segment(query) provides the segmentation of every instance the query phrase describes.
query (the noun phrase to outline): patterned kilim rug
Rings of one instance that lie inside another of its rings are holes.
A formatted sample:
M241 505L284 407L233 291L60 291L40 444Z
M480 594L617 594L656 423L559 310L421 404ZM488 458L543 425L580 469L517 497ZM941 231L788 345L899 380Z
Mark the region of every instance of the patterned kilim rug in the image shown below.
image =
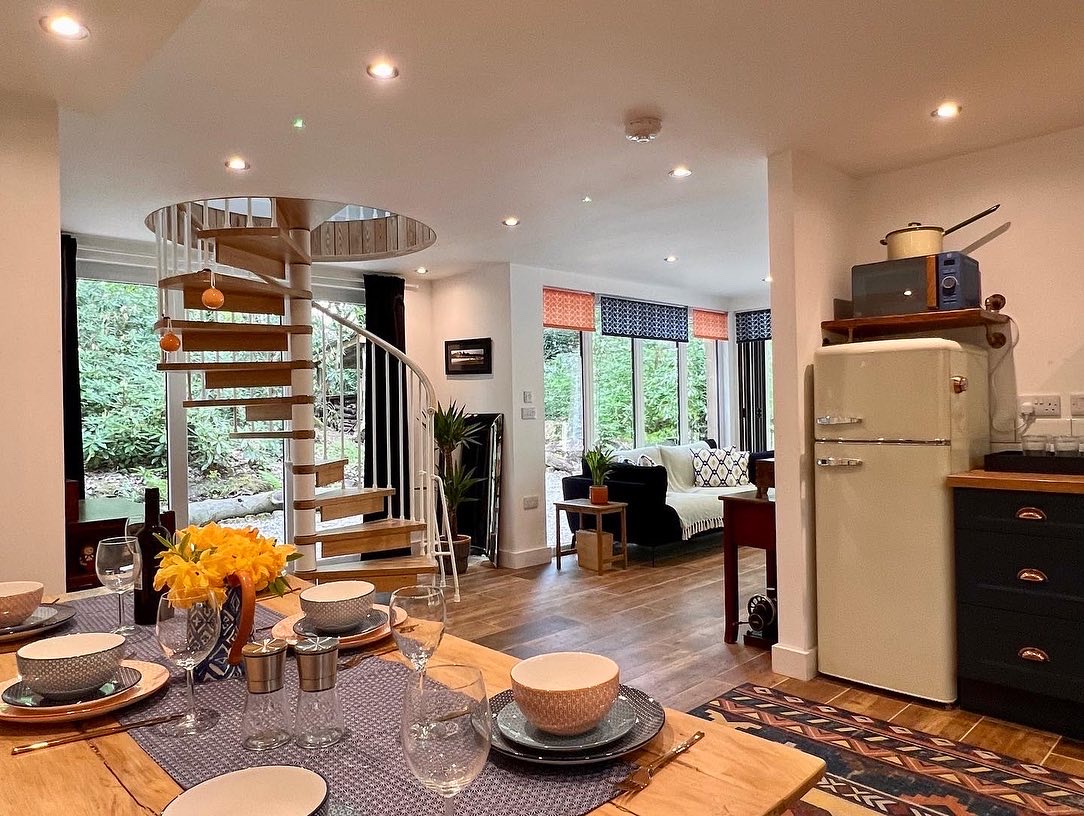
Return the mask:
M1084 814L1084 780L968 745L811 701L772 688L744 685L691 712L707 719L722 721L772 741L787 744L826 760L827 772L814 790L789 811L790 816L868 816L879 814L890 816L1063 816Z

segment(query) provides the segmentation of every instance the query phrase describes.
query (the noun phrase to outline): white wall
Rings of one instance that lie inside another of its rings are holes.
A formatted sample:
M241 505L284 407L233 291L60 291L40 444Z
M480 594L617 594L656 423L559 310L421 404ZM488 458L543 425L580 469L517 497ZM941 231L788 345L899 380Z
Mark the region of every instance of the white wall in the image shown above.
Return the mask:
M962 250L980 261L984 296L999 291L1007 297L1005 312L1015 318L1020 331L1018 348L996 373L998 427L1011 430L1013 421L1013 363L1018 394L1061 394L1063 416L1069 417L1069 393L1084 392L1084 333L1079 332L1084 306L1084 128L1077 128L861 180L858 188L860 202L854 248L854 263L884 259L878 240L884 233L914 220L947 227L998 202L1002 205L997 213L945 238L945 249ZM1069 433L1069 421L1047 424L1043 432ZM1073 432L1084 436L1084 420L1077 420ZM982 333L973 333L972 342L981 341ZM1002 353L991 353L992 365Z
M41 580L49 593L64 592L64 477L63 470L60 288L58 123L55 104L0 94L0 269L4 290L0 303L0 372L4 395L0 403L0 531L0 580Z
M770 265L772 277L773 346L776 449L776 488L778 593L780 608L779 641L773 649L773 668L780 673L807 679L816 674L815 524L813 498L811 401L813 352L821 345L820 321L831 318L833 297L848 297L857 185L853 179L808 155L789 151L771 156L768 163Z

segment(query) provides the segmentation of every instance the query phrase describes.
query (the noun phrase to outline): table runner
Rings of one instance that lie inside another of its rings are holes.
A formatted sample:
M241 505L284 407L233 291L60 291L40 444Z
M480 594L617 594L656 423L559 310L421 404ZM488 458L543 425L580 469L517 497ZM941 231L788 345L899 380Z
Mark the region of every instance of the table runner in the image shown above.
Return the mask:
M166 737L155 728L139 729L128 733L183 789L230 771L262 765L294 765L320 772L330 784L327 816L438 816L443 813L443 800L422 788L404 764L399 731L402 693L411 671L401 664L373 657L365 659L354 668L339 672L338 685L349 735L344 742L326 749L304 750L291 744L266 752L250 752L241 746L239 733L246 692L243 680L215 680L196 686L197 705L213 707L222 715L217 726L205 734L181 738ZM623 761L584 768L556 768L522 764L491 752L488 764L477 780L457 796L457 813L468 816L580 816L607 802L613 795L613 783L628 774L633 766ZM184 682L178 673L167 693L125 710L118 717L121 723L185 710ZM79 612L75 619L83 632L115 627L116 598L105 596L72 602ZM146 637L131 640L137 658L168 664L158 651L151 626ZM285 688L294 709L298 684L295 660L286 660ZM273 624L281 616L258 607L256 628Z

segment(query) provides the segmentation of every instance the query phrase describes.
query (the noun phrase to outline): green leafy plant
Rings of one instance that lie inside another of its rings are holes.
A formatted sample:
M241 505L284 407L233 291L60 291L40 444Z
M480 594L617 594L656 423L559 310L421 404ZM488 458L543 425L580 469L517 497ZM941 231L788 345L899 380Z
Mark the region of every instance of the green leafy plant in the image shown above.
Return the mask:
M453 540L458 534L457 510L460 504L471 499L466 494L482 480L475 478L473 469L464 470L454 459L460 448L475 444L479 429L468 421L465 408L453 401L446 407L439 403L433 418L434 441L440 453L439 472L444 484L444 491L449 523L449 534Z
M593 486L602 486L607 475L613 464L613 451L599 443L584 453L584 459L591 473Z
M475 468L464 468L458 464L454 464L447 471L444 477L444 493L448 508L450 534L453 539L458 535L458 508L463 503L477 500L476 498L468 495L473 488L483 480L474 476Z

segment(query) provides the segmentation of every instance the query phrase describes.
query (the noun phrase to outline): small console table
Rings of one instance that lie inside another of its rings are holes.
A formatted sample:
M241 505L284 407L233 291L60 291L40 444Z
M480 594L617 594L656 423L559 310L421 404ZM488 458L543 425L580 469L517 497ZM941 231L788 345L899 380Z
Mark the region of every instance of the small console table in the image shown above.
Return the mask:
M583 522L584 516L593 516L599 552L598 569L599 575L607 565L622 559L624 568L628 566L628 544L626 514L627 502L609 502L605 504L592 504L588 499L572 499L555 502L556 528L556 567L560 571L562 555L569 555L576 552L575 537L570 549L562 549L560 515L563 509L567 514L578 513L580 522L580 530L585 529ZM620 514L620 540L614 539L620 546L620 551L616 555L611 552L602 553L603 534L602 522L603 516L614 513Z

